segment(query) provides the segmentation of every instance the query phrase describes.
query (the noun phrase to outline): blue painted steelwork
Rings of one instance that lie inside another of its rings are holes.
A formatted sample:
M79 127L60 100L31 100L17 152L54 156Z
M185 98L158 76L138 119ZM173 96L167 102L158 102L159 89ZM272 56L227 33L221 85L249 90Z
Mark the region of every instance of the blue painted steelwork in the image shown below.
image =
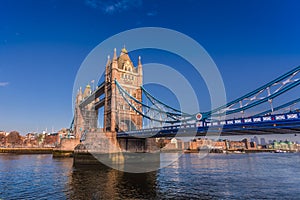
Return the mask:
M74 116L73 118L70 126L70 130L73 130L74 126Z
M146 133L151 133L155 131L171 133L171 132L182 131L188 131L192 129L197 129L197 132L201 133L208 129L208 127L213 127L218 128L223 127L227 130L228 129L237 131L244 130L243 126L247 126L247 130L250 130L249 125L257 127L262 130L264 125L272 124L291 123L293 120L300 124L300 117L298 112L291 113L265 116L257 116L260 115L268 114L272 111L276 111L295 103L300 102L300 98L248 118L242 118L219 121L208 120L214 117L226 114L227 115L233 114L238 112L242 112L246 110L259 105L268 101L271 103L273 99L299 85L300 83L300 78L295 77L300 74L300 65L292 70L277 78L272 81L241 97L224 105L210 111L201 113L202 117L201 121L197 121L194 114L187 114L162 102L153 96L146 90L142 86L141 88L148 100L152 103L154 107L149 106L133 97L115 80L118 90L125 101L133 110L143 116L143 117L152 121L171 124L177 124L170 126L164 126L160 128L145 129L126 132L128 133L118 133L118 136L132 134L134 135ZM104 83L102 83L91 95L82 101L80 105L84 105L93 100L100 97L100 95L104 93ZM160 119L150 116L149 115L149 111L153 112L165 117L164 119ZM74 123L74 118L70 126L72 127ZM276 88L273 92L270 89ZM266 93L263 97L259 96ZM143 109L148 111L144 113ZM280 86L279 89L275 87ZM281 127L284 128L283 124Z
M209 127L209 131L218 133L222 128L222 134L226 133L233 131L241 131L245 132L250 131L265 131L268 129L273 130L294 129L299 128L296 132L300 132L300 113L294 112L295 113L282 114L244 118L225 120L224 121L206 122L191 124L180 125L168 126L146 129L137 130L133 131L123 132L118 133L118 137L141 137L145 136L149 137L158 137L181 136L192 136L196 131L198 136L207 132ZM271 134L276 132L269 131ZM234 133L230 134L234 136ZM237 135L241 135L238 132Z
M117 80L115 80L116 85L121 95L126 102L133 110L141 115L145 118L158 122L165 123L170 123L170 124L183 122L185 121L189 121L194 119L194 116L192 115L185 115L182 113L177 113L165 111L161 109L157 108L154 108L147 105L142 102L138 101L137 99L133 97L119 84ZM146 108L151 111L166 115L167 117L172 119L174 120L169 120L165 119L163 120L154 118L137 109L136 106L129 100L131 100L144 108Z
M281 105L275 108L267 110L263 112L259 113L253 116L261 116L271 114L273 112L286 108L299 102L300 102L300 98L296 99Z
M272 101L273 99L299 85L300 83L300 79L295 77L300 71L300 66L299 66L283 75L251 92L229 103L211 111L202 113L202 120L205 121L212 117L216 117L224 115L228 115L244 111L251 108L259 105L268 101ZM195 114L190 114L184 113L177 109L171 107L154 97L147 91L142 87L141 88L144 93L145 93L147 98L155 105L156 102L162 105L167 108L168 108L175 112L167 112L160 109L151 108L143 103L138 101L127 93L116 81L116 83L120 91L125 92L126 96L133 100L137 103L141 105L157 112L164 113L171 118L176 119L175 116L187 117L189 119L184 119L176 118L179 120L171 121L162 121L167 123L186 122L186 121L195 120ZM278 85L282 85L272 93L271 92L270 88ZM259 95L265 92L269 93L263 97L258 98ZM126 100L127 103L135 110L137 109L133 106L130 102ZM140 112L138 113L141 114L145 117L150 119L150 117ZM233 108L234 106L238 105L239 103L239 108ZM249 101L244 105L242 105L244 101ZM152 118L151 118L151 120L157 120Z
M227 115L243 111L273 99L284 93L297 86L300 84L300 80L298 79L292 80L300 71L300 66L299 66L279 77L268 83L247 94L220 107L208 112L203 113L203 118L208 118L211 116L217 116L221 113L225 113L226 111L226 115ZM244 100L248 100L249 102L254 100L258 100L256 102L252 103L248 103L244 106L241 106L238 108L230 110L230 108L243 102ZM282 84L283 85L272 94L270 92L270 87L277 86L278 84ZM266 95L263 99L261 99L255 97L265 91L269 92L268 93L267 97Z
M149 93L145 88L141 86L142 91L143 91L146 96L152 103L152 104L156 105L155 101L156 102L159 104L163 105L163 106L172 110L175 112L181 113L179 114L182 116L186 115L187 116L191 116L190 114L186 113L183 112L168 105L159 100Z

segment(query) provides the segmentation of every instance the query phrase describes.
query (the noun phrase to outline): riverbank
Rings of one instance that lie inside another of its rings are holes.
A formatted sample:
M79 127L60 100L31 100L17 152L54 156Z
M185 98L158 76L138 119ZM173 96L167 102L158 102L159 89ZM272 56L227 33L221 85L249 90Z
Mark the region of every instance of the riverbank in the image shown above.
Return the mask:
M244 150L227 150L226 153L267 153L265 152L274 153L295 153L298 151L292 150L286 150L282 151L284 150L268 149L246 149Z
M265 152L274 153L295 153L299 151L294 150L286 150L282 151L274 149L252 149L234 150L225 150L215 149L211 149L210 151L209 149L209 153L225 153L229 154L234 153L267 153ZM197 150L184 150L184 153L198 153L201 151ZM208 150L203 150L203 152L207 152Z
M5 153L22 154L52 154L53 152L53 148L0 148L0 153Z
M0 153L24 154L53 154L54 157L73 157L74 155L74 151L70 150L62 150L54 148L0 148ZM294 153L298 151L289 150L286 150L282 152L277 151L273 149L269 149L243 150L225 150L213 149L208 152L210 153L259 153L263 153L267 152L274 153ZM164 153L180 153L183 151L181 150L167 150L163 151L160 152ZM199 153L199 150L185 150L182 152L187 153Z

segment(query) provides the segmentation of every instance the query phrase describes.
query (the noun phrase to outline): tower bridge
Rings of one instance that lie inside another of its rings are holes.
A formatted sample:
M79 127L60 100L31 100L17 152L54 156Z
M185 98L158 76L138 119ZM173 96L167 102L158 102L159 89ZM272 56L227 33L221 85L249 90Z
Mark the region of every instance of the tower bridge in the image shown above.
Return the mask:
M229 135L270 134L277 134L300 133L300 113L296 110L290 110L288 114L281 110L300 102L300 98L291 101L280 106L274 108L272 103L274 99L293 89L300 84L299 74L300 68L299 66L268 83L224 105L207 112L195 113L185 113L162 102L143 87L143 70L141 57L137 58L139 64L135 67L126 49L124 47L118 57L116 49L114 49L114 54L112 59L108 58L106 66L104 83L99 84L94 91L88 84L84 90L79 89L76 99L75 112L72 128L76 138L81 138L81 142L87 144L87 139L92 143L101 135L105 137L120 149L127 151L145 152L157 149L155 145L155 138L164 137L179 137L204 136L208 133L213 134ZM249 109L263 104L267 102L270 106L263 112L258 113L251 116L238 118L231 118L234 113L243 113ZM98 110L104 107L103 121L103 128L97 127L98 121ZM143 94L148 103L143 98ZM225 116L224 120L221 116Z

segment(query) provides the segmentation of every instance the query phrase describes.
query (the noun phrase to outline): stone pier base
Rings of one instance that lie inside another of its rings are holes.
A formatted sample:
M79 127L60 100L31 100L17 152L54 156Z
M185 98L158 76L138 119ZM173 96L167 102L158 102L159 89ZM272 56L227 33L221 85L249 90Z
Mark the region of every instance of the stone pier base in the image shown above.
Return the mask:
M115 169L128 172L132 172L139 173L153 171L159 169L160 165L160 154L159 150L156 145L155 139L149 138L118 138L117 140L115 133L98 133L87 133L86 140L81 143L77 145L74 151L74 166L86 166L105 165Z
M73 139L63 138L61 141L60 145L56 148L53 149L53 157L72 157L74 152L75 147L80 143L79 139Z
M134 153L132 152L141 153L146 153L144 152L153 153L157 152L160 150L156 143L155 138L118 138L118 143L122 151L129 152Z

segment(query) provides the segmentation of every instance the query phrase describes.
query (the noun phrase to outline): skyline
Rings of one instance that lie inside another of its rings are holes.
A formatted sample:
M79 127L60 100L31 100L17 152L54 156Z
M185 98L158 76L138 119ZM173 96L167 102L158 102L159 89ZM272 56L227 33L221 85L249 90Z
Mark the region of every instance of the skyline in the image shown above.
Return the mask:
M124 0L115 1L83 0L71 1L58 1L54 0L42 2L36 1L13 1L2 0L0 10L0 96L0 128L7 131L16 130L24 134L30 131L41 130L46 128L58 130L64 127L68 127L72 119L72 88L77 71L87 54L102 41L115 34L132 28L152 26L168 28L181 32L191 37L201 44L214 60L220 71L224 81L228 102L266 83L299 65L299 39L300 27L297 23L300 18L297 14L297 8L300 4L296 1L246 1L242 2L238 1L173 1L171 10L168 2L155 1L151 2L139 0L130 1ZM143 63L162 60L172 65L177 65L155 52L141 52ZM136 57L133 51L132 60L136 62ZM126 48L130 49L130 45L125 42ZM164 99L164 95L156 97ZM120 51L122 46L116 48Z

